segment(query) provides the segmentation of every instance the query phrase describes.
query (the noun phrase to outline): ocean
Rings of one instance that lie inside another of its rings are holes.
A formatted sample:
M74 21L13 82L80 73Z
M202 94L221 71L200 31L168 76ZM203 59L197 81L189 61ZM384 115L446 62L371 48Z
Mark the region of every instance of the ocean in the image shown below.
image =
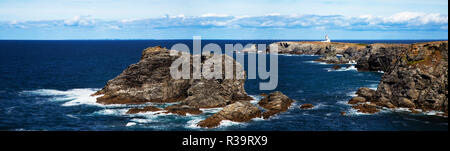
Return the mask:
M320 56L296 55L279 55L279 80L277 90L296 100L295 104L287 111L267 120L255 119L247 123L240 123L225 121L216 129L205 129L197 127L196 123L220 110L221 108L205 109L203 114L183 116L164 114L145 113L133 115L124 114L128 109L145 105L102 105L95 103L95 98L90 95L103 87L107 81L117 76L129 65L139 61L142 50L147 47L160 45L169 48L176 43L184 43L192 47L192 40L71 40L53 41L39 40L33 41L19 40L0 40L0 130L16 131L39 130L87 131L134 130L169 131L173 130L190 131L226 130L305 131L378 131L442 130L448 131L448 119L428 114L412 114L404 110L385 110L372 115L355 112L346 102L352 97L358 88L366 86L375 90L383 73L376 72L357 72L354 67L335 71L330 69L333 65L311 62ZM288 40L202 40L202 45L213 43L219 44L223 50L224 44L247 44L251 43L260 44L268 44L279 41L290 41ZM261 98L259 94L272 91L260 91L258 86L260 81L251 79L246 81L245 88L248 94L255 98L251 103L256 103ZM337 42L372 43L407 43L426 42L430 40L343 40ZM310 110L301 110L298 106L305 103L310 103L316 106ZM170 104L153 104L162 108ZM347 112L345 116L341 116L341 112Z

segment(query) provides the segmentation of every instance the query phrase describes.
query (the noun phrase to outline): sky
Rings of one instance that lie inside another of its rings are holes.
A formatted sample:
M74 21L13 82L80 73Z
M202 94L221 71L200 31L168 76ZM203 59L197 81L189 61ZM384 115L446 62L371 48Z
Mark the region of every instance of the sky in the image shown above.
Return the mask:
M351 0L212 0L132 0L124 1L108 0L0 0L0 39L30 39L35 40L86 39L190 39L194 36L202 36L202 39L297 39L302 40L322 39L327 33L331 39L448 39L448 0L375 0L371 1Z

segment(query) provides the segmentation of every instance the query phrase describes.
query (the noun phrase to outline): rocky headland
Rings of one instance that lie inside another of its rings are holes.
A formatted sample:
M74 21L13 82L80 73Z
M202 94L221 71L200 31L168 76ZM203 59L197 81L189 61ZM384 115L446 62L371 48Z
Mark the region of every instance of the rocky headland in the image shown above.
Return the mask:
M444 116L448 116L448 41L439 41L433 42L410 44L366 44L344 43L337 43L333 42L329 43L317 42L278 42L270 45L278 45L278 53L285 54L298 54L319 55L321 56L317 61L333 64L354 64L358 71L380 71L385 72L376 91L368 88L362 88L358 90L357 97L352 98L348 103L355 105L352 107L359 111L367 113L373 113L378 112L380 108L384 107L389 108L410 108L411 112L419 110L424 111L440 111ZM340 67L336 66L332 69L337 69Z

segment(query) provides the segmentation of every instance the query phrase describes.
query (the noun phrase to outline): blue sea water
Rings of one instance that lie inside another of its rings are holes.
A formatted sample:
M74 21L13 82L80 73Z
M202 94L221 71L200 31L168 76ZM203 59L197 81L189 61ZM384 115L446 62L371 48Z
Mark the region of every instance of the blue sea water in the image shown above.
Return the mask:
M148 113L133 115L124 114L130 108L144 105L100 105L95 103L95 98L90 95L104 86L106 82L121 73L128 65L138 62L143 48L160 45L168 48L177 43L184 43L191 46L192 40L114 40L58 41L0 41L0 130L150 130L209 130L197 127L195 123L220 110L220 108L204 110L204 114L184 116ZM248 123L223 122L221 126L213 130L270 130L283 131L287 130L308 131L349 130L353 131L370 130L402 130L448 130L448 119L426 114L411 114L406 111L399 110L395 111L384 110L374 115L368 115L355 112L346 103L359 87L368 87L376 89L382 74L378 72L358 72L353 68L334 71L328 70L334 65L329 65L311 62L320 56L279 55L279 81L277 90L298 101L287 111L267 120L255 119ZM224 48L224 44L272 43L280 40L203 40L201 44L216 43ZM260 99L259 93L267 93L271 91L260 91L258 87L260 80L246 80L245 90L255 98L254 104ZM425 42L428 40L404 41L390 41L386 40L372 41L348 40L343 42L372 43L406 43ZM310 103L317 106L311 110L302 110L297 107L305 103ZM170 104L154 104L163 107ZM341 116L341 112L347 112L345 116Z

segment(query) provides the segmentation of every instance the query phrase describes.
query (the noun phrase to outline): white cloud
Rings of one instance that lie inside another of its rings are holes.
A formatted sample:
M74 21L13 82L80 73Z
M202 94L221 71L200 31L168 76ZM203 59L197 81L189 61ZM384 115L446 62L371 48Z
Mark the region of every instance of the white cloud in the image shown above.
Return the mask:
M204 14L199 17L229 17L229 15L225 14L220 14L210 13L206 13L208 14Z
M94 20L89 18L91 16L75 16L71 18L70 19L64 20L64 25L69 26L91 26L95 24L95 21Z
M403 12L387 16L382 16L364 15L356 17L336 15L329 16L323 15L289 15L271 14L260 16L231 16L223 14L215 14L211 13L198 16L186 16L182 14L174 16L166 15L166 17L146 19L126 19L114 21L95 20L88 16L78 16L65 20L39 21L18 22L16 21L9 22L9 26L19 28L46 28L54 26L63 26L82 27L86 26L93 27L101 27L112 30L129 29L148 29L153 28L157 29L168 28L247 28L267 28L278 29L285 28L298 29L298 28L327 30L327 29L340 30L373 30L371 31L381 30L448 30L448 15L431 13Z

